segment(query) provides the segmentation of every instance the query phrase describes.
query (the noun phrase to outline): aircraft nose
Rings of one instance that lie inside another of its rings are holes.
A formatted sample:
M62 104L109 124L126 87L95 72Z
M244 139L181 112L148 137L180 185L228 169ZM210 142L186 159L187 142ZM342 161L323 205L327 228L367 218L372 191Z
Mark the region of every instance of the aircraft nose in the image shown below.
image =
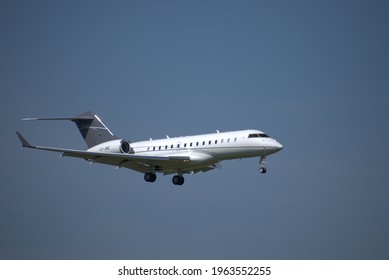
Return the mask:
M283 149L283 145L281 144L277 141L275 141L274 145L273 143L273 148L274 152L277 152Z

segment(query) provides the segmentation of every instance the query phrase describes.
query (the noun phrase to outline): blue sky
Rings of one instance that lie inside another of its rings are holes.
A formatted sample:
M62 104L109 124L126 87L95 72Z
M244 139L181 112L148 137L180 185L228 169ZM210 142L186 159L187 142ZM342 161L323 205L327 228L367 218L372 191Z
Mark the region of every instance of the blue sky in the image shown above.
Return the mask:
M389 233L388 217L389 179L388 170L389 64L389 4L384 1L64 1L1 1L0 6L0 90L2 98L0 114L3 128L0 200L0 259L388 259ZM268 174L258 174L258 158L223 162L223 170L186 177L185 186L172 186L171 176L159 176L155 184L145 183L141 173L96 164L92 166L81 160L60 157L55 153L22 149L14 131L20 130L32 144L72 148L87 148L73 123L67 122L21 122L20 118L36 116L73 116L89 110L93 110L116 135L133 141L154 138L250 128L263 130L284 145L284 150L268 158Z

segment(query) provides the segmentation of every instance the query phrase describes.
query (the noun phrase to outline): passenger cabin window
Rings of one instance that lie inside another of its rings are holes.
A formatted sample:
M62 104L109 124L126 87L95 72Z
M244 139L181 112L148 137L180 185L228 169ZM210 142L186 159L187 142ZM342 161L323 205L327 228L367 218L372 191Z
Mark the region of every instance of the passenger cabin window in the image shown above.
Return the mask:
M209 145L211 145L211 141L209 141Z
M203 147L205 145L205 141L203 141Z
M217 144L217 142L219 141L215 140L215 144Z
M196 142L196 146L199 146L199 142Z

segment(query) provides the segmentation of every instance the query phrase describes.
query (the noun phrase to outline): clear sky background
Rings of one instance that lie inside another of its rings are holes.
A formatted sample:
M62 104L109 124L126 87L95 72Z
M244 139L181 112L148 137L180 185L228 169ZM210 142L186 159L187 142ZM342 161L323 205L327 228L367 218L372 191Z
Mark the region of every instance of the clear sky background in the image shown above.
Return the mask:
M0 1L0 118L2 126L0 183L0 259L389 259L389 147L389 3L384 1L257 1ZM268 174L258 174L258 158L222 162L224 169L186 177L185 186L172 186L171 176L160 176L154 184L144 182L143 174L71 158L59 158L59 154L22 148L14 131L20 130L32 144L80 149L86 146L75 125L70 122L21 122L20 118L39 116L73 116L89 110L94 111L115 134L132 141L212 132L251 128L263 130L285 146L282 151L268 158Z

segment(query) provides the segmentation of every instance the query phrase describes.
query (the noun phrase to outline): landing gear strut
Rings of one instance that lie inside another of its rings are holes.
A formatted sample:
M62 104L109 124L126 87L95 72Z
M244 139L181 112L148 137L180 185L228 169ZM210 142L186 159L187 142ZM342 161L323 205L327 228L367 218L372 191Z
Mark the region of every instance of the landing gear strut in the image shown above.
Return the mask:
M147 172L146 174L145 172L144 178L146 182L155 182L157 177L155 173Z
M259 173L262 173L263 174L267 172L267 170L265 166L265 161L264 161L266 157L267 156L261 156L260 159L259 165L260 165L259 169Z
M175 175L172 179L173 184L176 185L180 185L180 186L184 184L184 180L185 181L183 176L181 175Z

